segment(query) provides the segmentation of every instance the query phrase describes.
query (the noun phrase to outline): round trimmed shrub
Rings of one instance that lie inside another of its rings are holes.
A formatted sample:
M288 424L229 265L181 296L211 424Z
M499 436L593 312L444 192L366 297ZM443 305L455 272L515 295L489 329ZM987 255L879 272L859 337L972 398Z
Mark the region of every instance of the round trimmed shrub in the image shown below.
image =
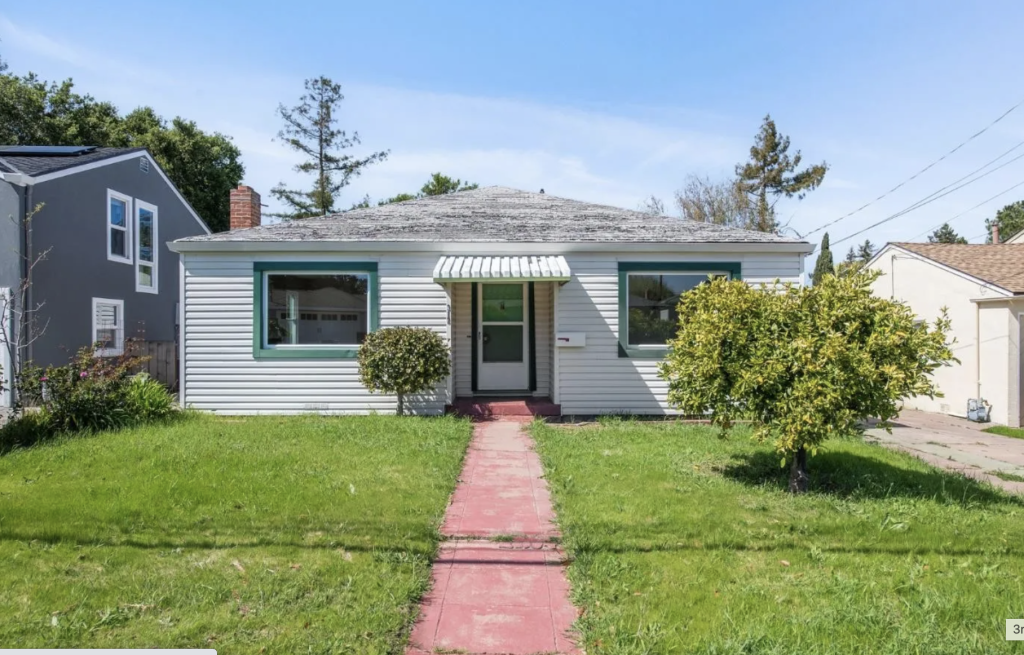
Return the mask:
M359 351L360 379L369 391L397 395L397 415L404 415L404 399L406 395L429 390L450 375L450 357L448 345L440 335L428 328L402 327L390 327L368 334Z

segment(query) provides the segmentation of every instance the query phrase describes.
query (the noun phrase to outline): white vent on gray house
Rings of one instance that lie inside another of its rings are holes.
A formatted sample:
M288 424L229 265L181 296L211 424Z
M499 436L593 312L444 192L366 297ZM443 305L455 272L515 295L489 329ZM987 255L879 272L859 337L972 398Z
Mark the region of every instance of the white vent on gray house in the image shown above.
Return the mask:
M144 173L148 173L150 169L150 164L148 158L143 156L139 158L139 165L140 171Z

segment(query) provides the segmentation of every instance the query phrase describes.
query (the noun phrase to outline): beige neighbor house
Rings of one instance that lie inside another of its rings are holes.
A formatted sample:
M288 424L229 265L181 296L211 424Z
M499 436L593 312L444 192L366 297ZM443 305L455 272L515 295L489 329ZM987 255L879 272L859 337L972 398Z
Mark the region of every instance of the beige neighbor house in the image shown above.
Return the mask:
M438 331L451 345L453 374L433 391L406 401L413 412L438 415L449 406L486 397L518 398L522 402L543 403L547 412L577 415L616 413L665 414L667 385L656 372L677 319L677 295L717 275L753 282L802 281L805 256L814 248L805 241L497 187L355 210L323 218L260 226L260 199L250 187L232 191L232 231L174 241L168 247L180 254L181 298L181 403L200 409L230 414L323 412L340 413L394 412L395 397L369 393L360 382L356 356L364 335L384 326L419 326Z
M932 322L946 306L956 342L952 350L961 363L936 371L935 378L944 397L932 399L923 397L906 400L908 408L965 417L969 399L981 398L991 404L991 420L995 423L1018 427L1022 424L1022 389L1022 345L1024 331L1024 243L992 245L889 243L866 265L883 273L874 283L874 293L906 302L921 319Z

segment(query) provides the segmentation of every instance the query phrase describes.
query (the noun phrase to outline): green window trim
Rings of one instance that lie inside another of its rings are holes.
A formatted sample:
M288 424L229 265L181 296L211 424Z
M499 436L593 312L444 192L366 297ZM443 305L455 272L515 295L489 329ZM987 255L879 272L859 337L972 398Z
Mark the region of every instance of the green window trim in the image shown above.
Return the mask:
M731 279L742 279L742 268L740 262L619 262L618 267L618 357L623 358L646 359L664 359L668 353L668 347L648 347L629 346L628 341L628 274L638 272L669 272L678 273L707 271L712 272L727 272Z
M265 274L269 272L319 272L362 273L368 275L368 332L376 331L379 327L380 305L380 294L377 262L277 262L254 262L253 267L253 355L255 359L351 359L358 356L358 348L327 348L315 346L304 347L300 346L281 349L263 347L263 307Z

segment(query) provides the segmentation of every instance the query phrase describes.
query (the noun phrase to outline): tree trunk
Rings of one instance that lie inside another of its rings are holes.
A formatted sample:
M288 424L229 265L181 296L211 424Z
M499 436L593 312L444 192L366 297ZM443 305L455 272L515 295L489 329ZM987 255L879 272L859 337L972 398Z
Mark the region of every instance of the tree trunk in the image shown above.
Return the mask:
M789 484L789 491L792 493L802 493L806 492L808 487L807 460L807 452L802 445L796 453L791 465Z
M400 416L404 415L404 393L397 393L397 415Z

